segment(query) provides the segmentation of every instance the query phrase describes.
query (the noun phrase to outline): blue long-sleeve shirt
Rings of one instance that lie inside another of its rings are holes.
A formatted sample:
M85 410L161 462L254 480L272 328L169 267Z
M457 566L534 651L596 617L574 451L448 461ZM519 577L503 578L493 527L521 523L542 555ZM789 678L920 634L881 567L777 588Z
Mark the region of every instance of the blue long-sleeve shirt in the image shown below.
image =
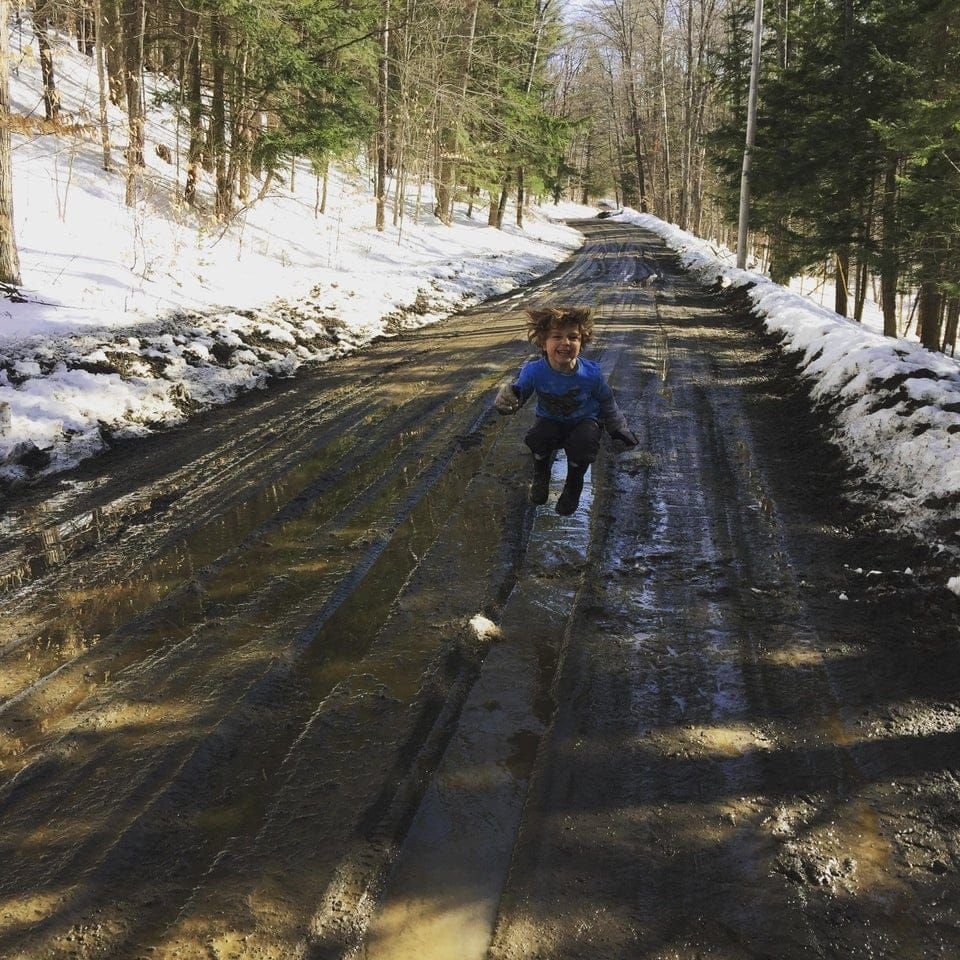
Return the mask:
M522 368L512 388L523 403L535 392L537 396L536 416L568 423L589 418L602 422L609 432L625 427L625 420L618 408L612 391L597 363L580 357L574 370L568 374L553 370L545 356L528 362Z

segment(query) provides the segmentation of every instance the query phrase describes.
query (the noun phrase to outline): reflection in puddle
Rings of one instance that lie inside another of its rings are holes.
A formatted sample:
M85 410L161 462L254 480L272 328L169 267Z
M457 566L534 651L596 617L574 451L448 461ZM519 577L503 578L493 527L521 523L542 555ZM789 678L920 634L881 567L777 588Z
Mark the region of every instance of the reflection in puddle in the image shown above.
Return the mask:
M417 478L412 472L398 482L385 482L401 448L409 441L409 435L379 448L364 464L373 482L366 488L347 483L334 484L329 492L294 502L307 483L337 465L355 442L345 436L294 468L282 480L267 485L244 503L235 505L140 568L135 576L119 581L95 582L64 590L42 611L46 624L31 637L32 620L9 614L4 620L4 669L0 675L0 697L11 698L41 682L57 682L56 670L85 654L107 660L113 674L182 638L192 627L208 618L218 604L248 603L243 620L268 626L296 616L298 604L326 593L333 578L354 560L361 544L317 535L336 517L360 530L369 529L403 489ZM86 693L71 675L60 678L61 695L47 698L56 706L56 715L66 715ZM279 504L292 501L291 513L255 542L244 542L265 521L278 516ZM99 652L99 643L127 624L126 636L116 637L121 649ZM237 627L226 625L227 646L236 646ZM137 625L136 616L154 610L154 622ZM180 589L177 601L156 607ZM100 674L106 667L83 667ZM8 640L22 634L13 644Z

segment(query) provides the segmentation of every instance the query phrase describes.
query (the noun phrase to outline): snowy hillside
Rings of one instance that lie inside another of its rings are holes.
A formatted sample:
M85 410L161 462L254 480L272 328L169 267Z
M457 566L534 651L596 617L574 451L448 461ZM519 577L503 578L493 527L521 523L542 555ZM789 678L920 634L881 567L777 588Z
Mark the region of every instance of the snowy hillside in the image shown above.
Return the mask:
M146 128L146 162L135 208L125 206L122 155L126 140L125 114L113 107L109 113L114 171L105 174L97 128L98 98L94 63L62 39L54 54L65 124L87 124L86 130L62 135L44 132L40 72L31 27L14 29L11 94L15 112L26 116L13 142L15 228L22 269L21 296L0 304L0 477L7 480L63 469L103 448L106 436L136 435L294 371L302 364L341 355L400 328L431 323L464 305L508 290L552 268L580 244L579 235L535 210L527 216L525 230L487 228L485 207L468 220L461 205L453 228L441 226L432 215L430 184L412 185L402 220L380 234L374 229L374 201L362 170L344 163L331 173L325 214L316 213L319 183L306 162L284 172L264 200L242 211L225 227L177 202L185 171L177 167L182 132L169 106L150 108ZM213 204L209 179L202 186L207 208ZM167 147L170 163L158 156L157 146ZM570 207L548 213L593 212Z

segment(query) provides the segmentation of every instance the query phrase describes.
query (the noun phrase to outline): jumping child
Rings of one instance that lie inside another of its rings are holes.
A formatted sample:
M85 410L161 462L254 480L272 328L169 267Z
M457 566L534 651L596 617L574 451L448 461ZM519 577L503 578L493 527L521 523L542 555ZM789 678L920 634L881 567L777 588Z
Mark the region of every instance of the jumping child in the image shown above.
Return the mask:
M589 309L578 307L556 307L527 310L528 339L540 346L542 357L525 363L515 381L502 387L495 400L495 407L502 415L514 414L535 391L537 398L535 423L524 439L533 454L533 477L530 489L530 501L536 505L547 502L552 461L557 450L563 448L568 461L566 481L555 508L558 515L569 516L577 509L586 471L599 452L602 424L614 440L626 447L634 447L639 441L629 428L597 363L580 357L580 352L593 336L593 320Z

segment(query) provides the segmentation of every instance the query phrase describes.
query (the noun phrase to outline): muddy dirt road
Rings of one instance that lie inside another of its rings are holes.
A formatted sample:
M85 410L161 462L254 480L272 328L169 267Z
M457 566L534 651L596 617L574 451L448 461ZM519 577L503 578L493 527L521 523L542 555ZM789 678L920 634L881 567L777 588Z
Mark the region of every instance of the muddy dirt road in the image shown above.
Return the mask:
M638 227L585 221L586 246L569 263L522 294L319 368L162 436L127 444L63 477L7 497L0 527L3 604L0 670L0 958L257 958L657 958L960 958L960 653L957 605L933 556L885 532L882 519L848 498L854 487L789 369L752 324L680 274L667 250ZM523 436L533 412L502 420L491 410L495 390L528 354L519 305L562 301L596 306L601 322L589 355L601 362L642 444L626 455L602 454L573 518L527 505Z

